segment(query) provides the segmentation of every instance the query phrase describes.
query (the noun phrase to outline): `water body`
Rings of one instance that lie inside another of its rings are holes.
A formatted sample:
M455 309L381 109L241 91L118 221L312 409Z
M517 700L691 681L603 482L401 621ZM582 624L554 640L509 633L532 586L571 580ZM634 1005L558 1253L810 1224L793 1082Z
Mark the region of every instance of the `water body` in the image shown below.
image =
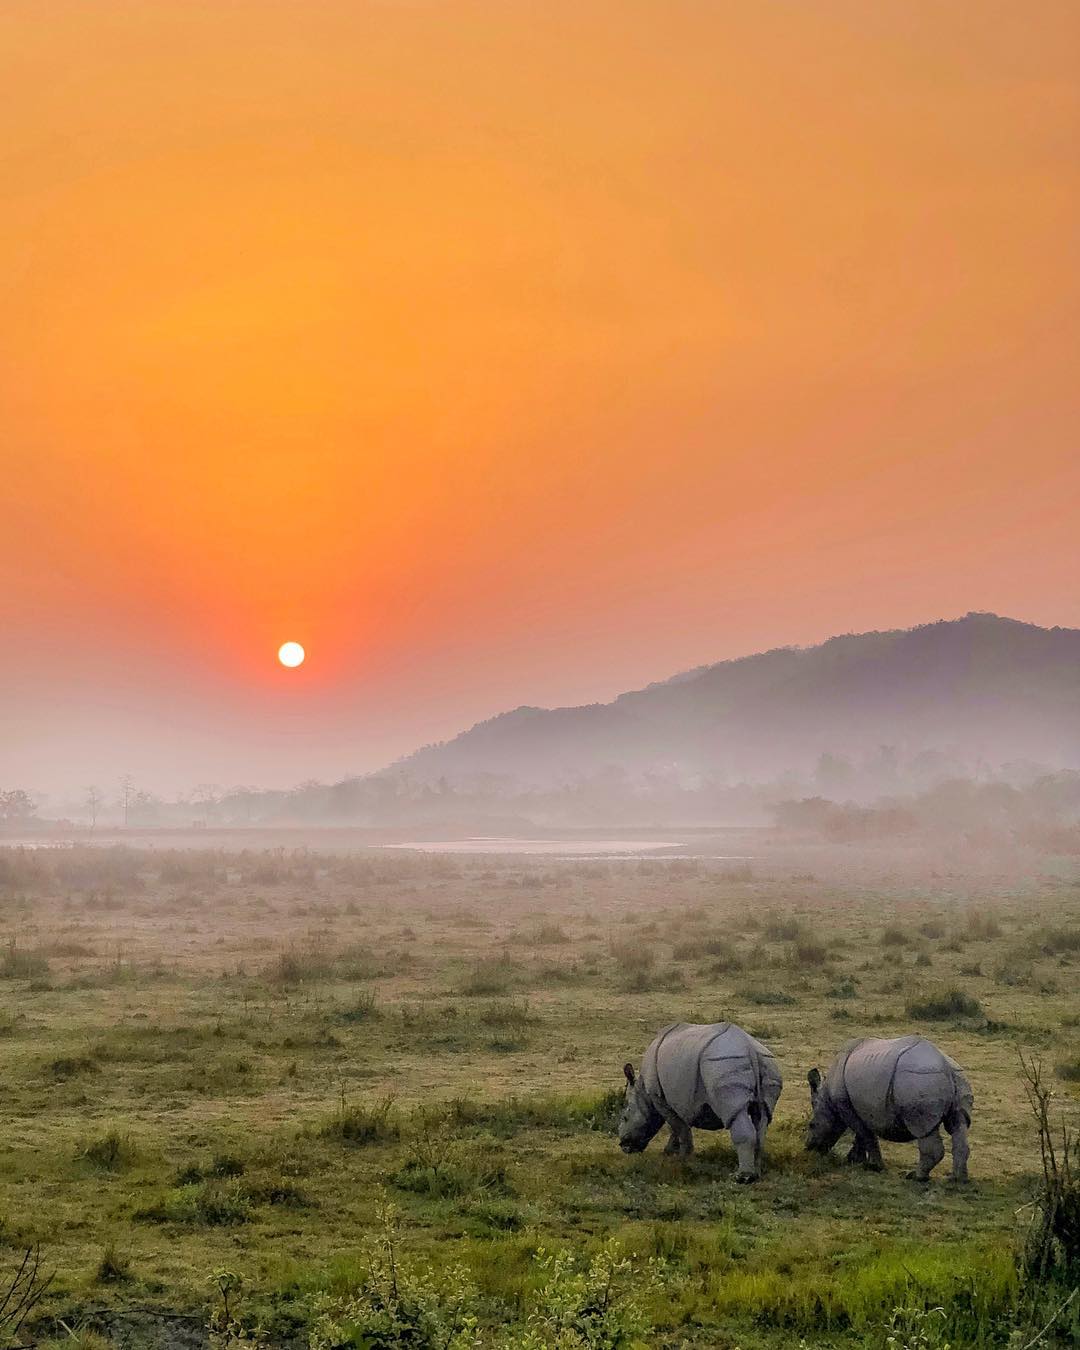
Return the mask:
M452 854L528 855L570 860L636 860L659 858L737 861L748 861L750 855L688 853L686 842L670 841L591 839L544 839L478 836L455 840L397 842L380 845L384 848L429 853Z
M564 857L597 856L653 856L661 850L678 849L684 846L675 841L581 839L540 839L479 836L456 840L398 842L386 844L381 847L433 853L510 854L554 855Z

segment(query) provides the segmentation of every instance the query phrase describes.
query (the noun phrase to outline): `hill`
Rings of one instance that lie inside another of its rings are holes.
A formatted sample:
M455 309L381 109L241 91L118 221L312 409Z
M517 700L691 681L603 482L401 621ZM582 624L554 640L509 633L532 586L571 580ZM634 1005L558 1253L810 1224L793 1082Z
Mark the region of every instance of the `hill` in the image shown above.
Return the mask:
M983 612L903 630L840 636L809 648L783 648L695 669L598 705L550 709L520 707L481 723L448 742L419 750L400 764L413 779L459 781L478 775L497 775L533 789L602 773L657 776L689 782L701 776L731 782L765 782L785 774L839 776L873 767L876 781L903 765L907 779L1026 761L1054 768L1080 767L1080 630L1042 627Z

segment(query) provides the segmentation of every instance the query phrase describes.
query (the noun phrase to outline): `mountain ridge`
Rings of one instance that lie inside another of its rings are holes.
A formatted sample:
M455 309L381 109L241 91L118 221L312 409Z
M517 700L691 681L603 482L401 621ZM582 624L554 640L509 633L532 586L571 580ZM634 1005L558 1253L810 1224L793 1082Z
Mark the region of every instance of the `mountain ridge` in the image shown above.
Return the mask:
M751 780L807 770L821 754L863 755L884 744L895 744L909 754L946 750L966 761L998 762L1026 757L1062 767L1080 767L1080 630L1039 625L986 612L970 612L960 618L939 620L909 628L842 634L810 646L786 646L700 666L622 693L609 702L551 708L522 705L481 721L450 740L417 750L397 764L422 778L493 774L538 784L609 769L631 773L663 772Z

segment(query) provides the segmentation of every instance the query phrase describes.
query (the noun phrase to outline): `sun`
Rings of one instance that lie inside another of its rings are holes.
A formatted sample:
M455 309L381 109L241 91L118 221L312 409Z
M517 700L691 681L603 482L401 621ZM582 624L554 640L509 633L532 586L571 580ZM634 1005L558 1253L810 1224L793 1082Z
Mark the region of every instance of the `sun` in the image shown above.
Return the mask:
M277 653L279 662L286 667L293 668L300 666L304 662L306 655L304 647L296 641L287 641L280 646Z

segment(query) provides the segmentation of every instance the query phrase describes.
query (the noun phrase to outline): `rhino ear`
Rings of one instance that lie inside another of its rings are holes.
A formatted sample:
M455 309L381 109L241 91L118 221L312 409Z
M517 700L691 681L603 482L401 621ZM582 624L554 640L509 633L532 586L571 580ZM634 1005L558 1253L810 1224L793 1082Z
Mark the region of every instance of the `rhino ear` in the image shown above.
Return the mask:
M630 1086L634 1086L635 1082L635 1074L633 1066L630 1062L624 1063L623 1070L624 1074Z
M821 1082L821 1074L816 1067L810 1070L807 1075L807 1080L809 1084L812 1098L818 1092Z

